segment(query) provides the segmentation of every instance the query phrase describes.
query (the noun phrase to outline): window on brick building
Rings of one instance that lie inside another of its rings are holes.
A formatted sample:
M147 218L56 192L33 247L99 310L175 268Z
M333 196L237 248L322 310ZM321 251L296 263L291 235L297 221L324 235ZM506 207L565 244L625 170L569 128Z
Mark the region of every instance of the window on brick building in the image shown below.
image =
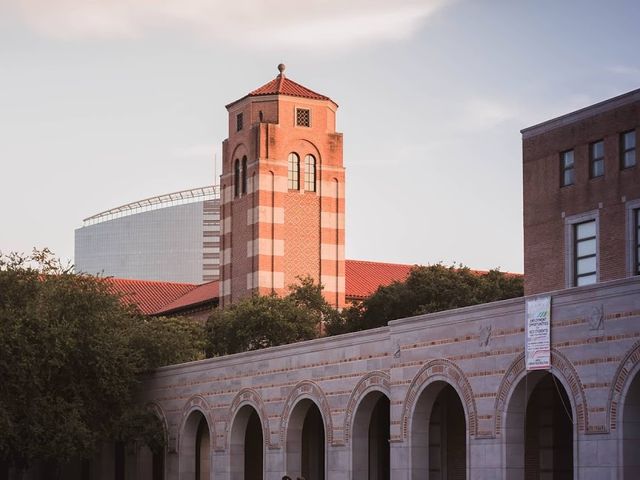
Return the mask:
M561 153L561 186L573 185L575 180L574 175L575 175L574 168L574 150L569 150Z
M239 159L235 159L234 174L234 196L238 198L240 191L240 164Z
M604 144L603 140L592 143L590 146L590 178L594 178L599 177L604 175Z
M236 117L236 125L237 131L239 131L243 129L243 113L239 113Z
M247 193L247 157L243 156L242 160L241 189L243 195Z
M622 169L632 167L636 165L636 134L635 130L621 133L621 165Z
M316 158L312 155L306 155L305 160L305 173L304 171L305 184L304 188L306 192L307 191L316 192Z
M300 160L297 154L293 152L289 154L288 161L288 188L292 190L300 190L300 178L299 174L300 170Z
M596 221L594 220L578 223L574 225L574 286L581 286L596 283L597 279L597 252Z
M300 108L296 109L296 125L299 126L310 127L310 122L311 118L310 111L309 109L303 109Z

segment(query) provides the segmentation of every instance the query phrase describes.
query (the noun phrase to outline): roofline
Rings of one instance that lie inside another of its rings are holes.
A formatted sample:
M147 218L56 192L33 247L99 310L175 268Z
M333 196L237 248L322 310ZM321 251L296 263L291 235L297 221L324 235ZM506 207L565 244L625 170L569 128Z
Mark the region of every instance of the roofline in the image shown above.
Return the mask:
M640 89L636 89L631 91L588 106L577 110L525 128L520 131L524 139L532 137L546 132L552 129L564 126L577 121L582 120L618 107L632 103L636 101L640 101Z
M207 185L204 186L150 197L132 202L100 212L84 219L83 220L83 226L91 225L109 220L156 209L166 205L174 205L190 203L194 203L203 199L215 200L220 198L220 189L219 185Z
M231 107L240 102L250 97L281 97L279 96L285 97L303 99L308 101L319 102L329 102L333 104L336 108L340 108L338 104L330 98L323 99L311 98L302 96L282 94L282 93L259 94L255 94L250 93L224 106L227 110Z

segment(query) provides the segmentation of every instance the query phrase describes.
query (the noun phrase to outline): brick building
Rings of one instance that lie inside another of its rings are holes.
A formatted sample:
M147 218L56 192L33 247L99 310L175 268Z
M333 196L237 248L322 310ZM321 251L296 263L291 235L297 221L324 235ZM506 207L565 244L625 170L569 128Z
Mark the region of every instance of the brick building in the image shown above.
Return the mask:
M627 277L639 273L638 232L640 201L640 170L637 145L637 139L640 134L640 93L639 89L523 130L524 236L525 291L527 295Z
M281 480L284 475L316 480L558 479L562 480L639 479L640 473L640 276L638 272L638 161L634 138L639 129L638 90L523 131L524 171L525 278L529 296L393 321L381 328L160 368L144 378L139 400L154 410L165 431L166 448L155 455L143 445L117 450L109 443L91 464L91 479L243 480ZM231 133L226 143L223 182L224 255L223 298L227 302L253 291L281 291L291 272L282 263L285 252L303 272L337 281L329 296L339 305L341 228L343 182L339 134L314 122L336 113L334 103L294 84L283 76L229 106ZM301 162L311 150L319 173L328 154L331 168L315 178L330 183L339 180L336 194L297 187L288 155L296 152ZM541 317L530 313L539 302L545 303L546 363L537 369L530 366L529 325ZM317 237L296 231L305 211ZM354 277L353 291L366 292L373 286ZM307 110L300 119L311 119L310 127L296 127L298 109ZM378 266L353 263L356 272L374 271ZM64 478L85 478L71 467ZM295 231L302 235L306 243L296 243ZM325 271L338 265L336 278ZM322 245L338 253L326 256ZM285 216L293 225L290 233L284 223Z
M344 171L342 155L342 135L335 130L337 104L330 99L294 82L285 76L285 67L281 64L276 78L226 107L229 113L229 137L223 143L223 172L221 176L222 202L221 208L222 230L221 306L252 293L286 293L288 285L296 283L296 276L309 275L322 283L326 300L340 308L345 304L344 242Z

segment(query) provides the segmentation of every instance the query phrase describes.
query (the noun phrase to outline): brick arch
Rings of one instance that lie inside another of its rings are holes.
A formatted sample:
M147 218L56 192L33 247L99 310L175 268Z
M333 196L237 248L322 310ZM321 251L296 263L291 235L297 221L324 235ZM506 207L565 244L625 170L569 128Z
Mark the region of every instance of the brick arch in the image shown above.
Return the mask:
M245 155L249 158L249 150L245 144L241 142L237 144L229 158L231 158L230 159L232 163L232 167L235 160L237 158L241 160L242 156Z
M251 406L258 414L262 426L263 434L263 439L267 447L271 447L270 432L268 417L264 403L258 392L250 388L246 388L239 391L234 398L229 408L228 415L228 420L225 424L225 435L226 449L228 449L230 437L231 427L239 410L246 405Z
M608 416L607 423L610 431L616 430L618 425L618 414L620 402L626 394L628 387L640 370L640 341L634 344L627 352L620 363L613 378L610 391L607 412Z
M348 401L345 413L344 430L344 441L348 444L351 431L352 421L357 407L362 399L369 393L373 391L378 391L390 398L390 379L387 373L380 371L373 371L363 376L358 382L354 388Z
M410 385L403 403L402 412L402 424L401 438L406 439L408 435L408 425L416 402L424 390L432 383L438 381L443 381L453 387L457 392L467 414L468 420L468 430L470 436L475 436L477 432L477 413L475 399L471 386L463 372L455 363L445 359L436 359L428 362L418 371Z
M297 153L300 157L301 161L304 159L305 155L309 154L313 155L318 163L318 165L321 164L321 156L320 149L316 145L316 144L309 140L304 138L296 138L288 143L287 146L288 151Z
M570 361L556 349L551 348L551 367L550 372L560 379L572 401L576 414L576 419L579 432L586 432L588 428L588 411L585 393L579 375ZM524 351L514 360L504 375L496 395L494 418L494 436L499 436L503 426L504 413L512 393L527 372L525 366L525 356Z
M182 410L179 433L178 436L177 451L179 451L181 441L184 434L185 426L191 414L196 411L200 412L205 418L208 425L210 436L210 445L214 447L216 438L215 431L215 426L209 405L205 398L200 395L194 395L187 401Z
M300 400L307 399L311 400L318 407L325 422L325 429L326 441L329 446L333 443L333 426L330 408L326 397L318 385L309 380L305 380L298 383L290 392L285 402L281 416L280 431L280 445L285 447L286 441L287 429L291 413L296 405Z

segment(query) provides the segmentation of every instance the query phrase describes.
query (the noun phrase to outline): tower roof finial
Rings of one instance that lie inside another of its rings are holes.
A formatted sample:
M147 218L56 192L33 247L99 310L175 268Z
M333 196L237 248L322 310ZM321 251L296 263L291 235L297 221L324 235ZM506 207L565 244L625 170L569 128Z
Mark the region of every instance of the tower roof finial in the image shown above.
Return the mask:
M280 75L284 76L284 72L286 68L285 64L281 63L277 66L277 67L280 73Z

